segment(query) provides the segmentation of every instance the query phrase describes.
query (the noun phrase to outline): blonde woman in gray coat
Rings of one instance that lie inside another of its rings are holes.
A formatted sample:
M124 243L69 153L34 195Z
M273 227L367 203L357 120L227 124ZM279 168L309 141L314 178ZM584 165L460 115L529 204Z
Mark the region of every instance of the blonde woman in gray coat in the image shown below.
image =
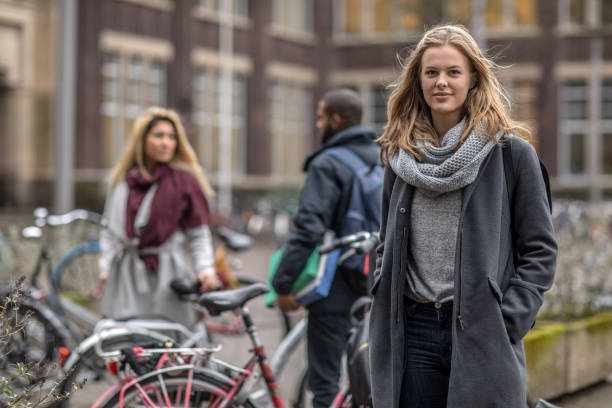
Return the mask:
M174 111L161 108L150 108L136 120L131 135L119 161L113 170L104 215L108 223L108 230L103 231L100 238L101 252L100 266L105 284L103 303L103 314L113 318L140 316L162 316L189 326L195 324L195 315L190 304L181 302L171 288L169 283L175 278L200 278L203 291L215 288L217 284L211 235L209 227L210 215L206 196L213 193L203 174L187 138L179 117Z
M524 408L526 403L525 358L522 339L533 324L543 299L543 294L552 285L557 253L545 184L535 150L527 141L529 132L510 120L502 89L492 71L493 63L485 57L466 29L448 24L427 31L405 63L388 102L388 124L380 139L382 160L385 167L380 238L374 282L370 326L370 353L373 401L376 408L401 407L438 408L492 407ZM512 170L513 183L506 183L505 164ZM509 151L512 155L506 164L503 159Z

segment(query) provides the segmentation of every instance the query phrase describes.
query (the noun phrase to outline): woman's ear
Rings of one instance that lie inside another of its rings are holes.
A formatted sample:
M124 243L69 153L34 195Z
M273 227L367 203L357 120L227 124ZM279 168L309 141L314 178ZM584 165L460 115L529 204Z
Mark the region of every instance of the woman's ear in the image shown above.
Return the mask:
M474 89L478 84L478 75L476 71L472 71L471 76L471 78L470 91Z

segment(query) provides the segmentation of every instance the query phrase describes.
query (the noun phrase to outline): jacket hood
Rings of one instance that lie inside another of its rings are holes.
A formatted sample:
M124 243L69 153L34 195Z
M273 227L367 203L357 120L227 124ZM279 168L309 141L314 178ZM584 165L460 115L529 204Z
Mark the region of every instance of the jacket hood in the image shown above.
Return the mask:
M378 137L372 128L365 126L351 126L337 133L324 143L321 147L306 158L303 168L304 172L306 170L313 159L327 149L336 146L355 143L372 143Z

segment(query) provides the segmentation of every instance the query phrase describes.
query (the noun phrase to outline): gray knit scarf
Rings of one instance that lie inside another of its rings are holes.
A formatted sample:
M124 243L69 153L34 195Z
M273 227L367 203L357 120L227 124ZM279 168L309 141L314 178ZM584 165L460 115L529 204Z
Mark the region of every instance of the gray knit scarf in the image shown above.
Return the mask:
M417 145L422 146L418 151L421 155L422 161L417 161L413 155L401 149L390 159L390 168L407 183L423 190L424 194L431 197L444 193L460 189L470 184L475 180L482 162L495 145L493 141L481 137L473 130L461 146L456 149L464 126L465 118L445 134L440 147L436 147L425 141L417 141Z

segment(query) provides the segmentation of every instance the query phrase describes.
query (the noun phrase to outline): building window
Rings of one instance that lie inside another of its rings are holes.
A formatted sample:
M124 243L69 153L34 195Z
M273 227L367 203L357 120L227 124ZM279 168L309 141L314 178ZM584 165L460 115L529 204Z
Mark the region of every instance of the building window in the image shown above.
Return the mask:
M575 119L587 119L587 87L585 81L569 81L563 84L561 97L562 103L562 112L564 120Z
M602 173L608 175L612 175L612 133L604 133L602 136L602 155L601 159L602 165Z
M601 118L605 120L606 119L612 119L612 80L603 80L601 99L602 97L601 110Z
M602 19L602 24L607 25L612 24L612 2L608 0L601 0L601 10L600 14Z
M579 175L585 173L585 133L575 133L569 135L569 173Z
M371 119L371 125L374 129L377 135L381 135L382 134L387 121L387 93L384 87L380 85L372 86L371 91L372 95L370 99L371 101L371 109L367 109L371 112L372 121Z
M532 25L537 25L536 16L536 0L486 0L485 5L485 19L487 27L518 26Z
M524 123L530 126L535 125L537 113L537 82L532 80L515 80L512 84L511 90L512 96L512 105L511 103L513 119Z
M194 121L196 133L194 146L197 154L206 172L217 178L220 170L220 124L219 112L220 94L220 73L216 67L204 67L196 70L193 82ZM246 78L240 74L234 74L232 88L232 170L235 175L244 175L245 170L246 122Z
M203 10L212 14L220 14L223 9L224 5L223 3L228 0L198 0L198 6ZM236 16L244 18L248 18L248 0L231 0L232 14Z
M582 80L570 80L562 83L560 95L561 107L561 124L560 128L563 135L565 153L562 164L565 173L571 175L583 175L586 171L586 138L588 126L587 87L586 81Z
M272 80L269 90L270 111L269 122L269 129L271 133L272 149L272 172L274 176L293 181L297 180L301 177L303 163L307 153L310 149L310 143L313 126L313 104L312 91L306 86L284 80Z
M282 0L273 0L271 12L272 14L272 23L274 28L282 32L313 33L314 29L314 5L313 0L294 0L290 1Z
M103 55L103 63L101 68L103 97L101 109L103 121L103 144L104 148L103 161L106 167L112 167L123 149L126 140L130 133L135 119L149 106L164 106L166 102L166 66L164 62L156 59L146 58L140 55L132 55L109 52Z
M423 30L423 27L440 23L445 17L444 12L445 8L443 0L407 0L400 2L385 0L339 0L333 4L338 34L369 36L380 34L399 33L416 30Z

